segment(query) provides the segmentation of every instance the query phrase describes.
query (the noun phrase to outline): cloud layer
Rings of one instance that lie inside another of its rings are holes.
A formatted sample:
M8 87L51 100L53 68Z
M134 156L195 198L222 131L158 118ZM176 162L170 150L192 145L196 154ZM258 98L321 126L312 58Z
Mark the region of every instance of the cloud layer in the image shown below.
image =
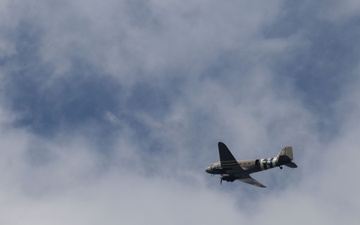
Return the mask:
M0 184L1 224L116 224L123 223L136 224L233 223L240 220L244 223L318 223L322 224L355 223L359 206L356 156L360 126L357 118L360 111L359 92L359 4L354 1L335 2L235 1L160 1L90 1L77 0L73 1L1 1L0 6L0 77L1 81L0 122L0 166L2 173ZM224 141L237 157L242 159L275 156L284 145L292 145L299 168L268 171L253 176L269 187L265 190L239 183L224 183L221 187L218 180L205 174L204 169L208 164L218 160L217 141Z

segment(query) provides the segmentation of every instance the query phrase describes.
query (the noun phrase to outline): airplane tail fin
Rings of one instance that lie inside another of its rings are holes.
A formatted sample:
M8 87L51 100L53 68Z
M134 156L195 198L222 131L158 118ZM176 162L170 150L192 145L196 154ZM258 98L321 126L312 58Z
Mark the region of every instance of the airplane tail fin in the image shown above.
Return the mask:
M293 150L291 146L286 146L288 147L284 147L277 156L278 162L279 165L283 165L287 166L291 168L296 168L297 166L296 164L292 162L293 158Z

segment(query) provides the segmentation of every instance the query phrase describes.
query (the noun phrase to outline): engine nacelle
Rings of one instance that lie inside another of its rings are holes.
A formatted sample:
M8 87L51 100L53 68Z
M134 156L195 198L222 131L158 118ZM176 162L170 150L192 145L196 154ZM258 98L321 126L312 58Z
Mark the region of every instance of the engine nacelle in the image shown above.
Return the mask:
M236 178L231 176L227 174L225 174L221 176L221 180L224 180L228 182L232 182L236 180Z

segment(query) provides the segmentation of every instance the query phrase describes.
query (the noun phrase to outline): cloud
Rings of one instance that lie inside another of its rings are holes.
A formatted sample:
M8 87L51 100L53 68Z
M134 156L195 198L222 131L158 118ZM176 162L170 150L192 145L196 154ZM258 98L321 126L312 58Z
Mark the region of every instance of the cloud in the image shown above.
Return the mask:
M76 1L11 1L1 3L0 64L1 89L0 120L0 168L3 176L0 182L1 222L5 224L49 224L96 224L100 223L113 224L121 222L139 224L229 223L240 220L246 223L272 222L269 218L295 224L314 222L332 224L341 222L354 223L358 207L356 169L357 144L359 101L359 56L355 9L349 10L349 1L343 3L329 3L325 8L315 7L319 3L274 1L265 4L259 1L175 1ZM218 160L217 141L224 141L237 158L256 158L274 156L286 145L293 145L297 169L272 170L253 175L268 187L265 191L240 183L225 183L220 187L218 179L207 177L203 169L210 163Z

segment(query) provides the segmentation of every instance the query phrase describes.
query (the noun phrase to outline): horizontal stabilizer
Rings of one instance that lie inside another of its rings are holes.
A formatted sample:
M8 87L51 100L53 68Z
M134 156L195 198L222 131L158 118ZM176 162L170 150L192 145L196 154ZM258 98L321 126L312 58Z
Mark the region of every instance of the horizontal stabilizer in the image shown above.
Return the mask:
M297 168L298 166L293 162L289 163L284 165L291 168Z
M243 182L249 184L259 187L264 188L266 188L266 186L262 184L253 178L248 175L249 176L247 176L243 178L238 178L238 180Z

